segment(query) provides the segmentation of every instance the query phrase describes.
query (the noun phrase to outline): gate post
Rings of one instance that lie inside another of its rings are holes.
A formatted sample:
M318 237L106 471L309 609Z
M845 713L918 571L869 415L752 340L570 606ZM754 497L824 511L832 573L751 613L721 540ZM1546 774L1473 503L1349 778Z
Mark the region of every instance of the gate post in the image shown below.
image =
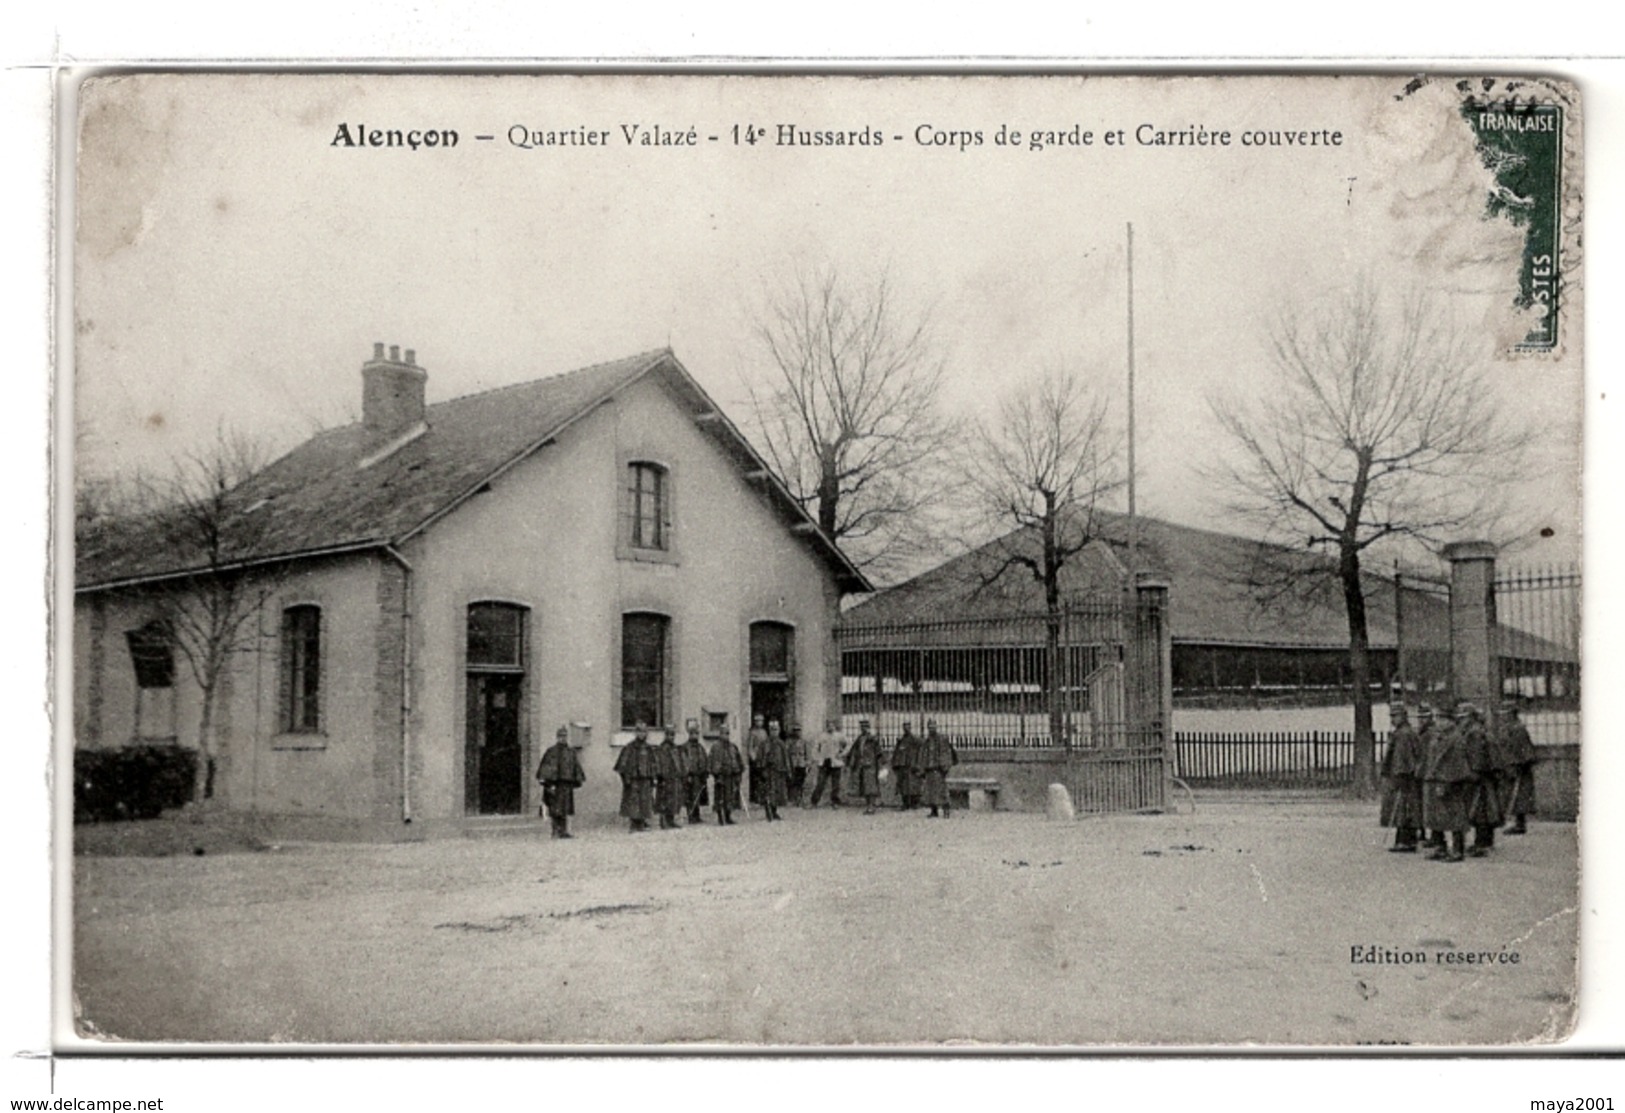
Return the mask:
M1453 701L1467 700L1491 709L1499 696L1500 680L1495 639L1496 612L1494 590L1496 547L1483 540L1447 544L1442 553L1451 566L1449 615L1450 645L1450 689Z
M1161 753L1160 799L1155 804L1160 808L1172 797L1172 699L1171 626L1168 613L1169 581L1141 571L1135 578L1134 664L1136 673L1129 686L1133 696L1133 729L1141 747L1150 745L1154 737Z

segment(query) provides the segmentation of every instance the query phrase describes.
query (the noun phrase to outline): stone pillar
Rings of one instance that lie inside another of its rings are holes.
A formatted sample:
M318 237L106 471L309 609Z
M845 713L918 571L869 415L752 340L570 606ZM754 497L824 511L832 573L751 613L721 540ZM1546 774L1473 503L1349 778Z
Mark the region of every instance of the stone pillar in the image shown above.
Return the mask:
M1131 680L1134 726L1140 732L1130 743L1139 746L1160 745L1162 754L1161 807L1171 798L1173 770L1171 626L1169 611L1169 581L1142 571L1135 576L1135 661L1137 675Z
M1499 670L1495 634L1496 621L1494 587L1496 550L1494 544L1485 541L1456 542L1445 546L1443 555L1451 564L1450 625L1451 696L1453 700L1472 702L1491 709L1499 697Z

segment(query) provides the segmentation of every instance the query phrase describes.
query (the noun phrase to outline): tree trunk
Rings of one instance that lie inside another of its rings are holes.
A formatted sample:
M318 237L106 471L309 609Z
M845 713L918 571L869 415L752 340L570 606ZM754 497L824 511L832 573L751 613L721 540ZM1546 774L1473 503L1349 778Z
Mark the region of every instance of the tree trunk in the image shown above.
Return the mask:
M1349 660L1354 707L1354 728L1355 792L1364 799L1374 796L1376 791L1376 770L1370 679L1369 635L1365 600L1361 583L1358 551L1345 545L1339 564L1350 638Z
M840 485L837 456L832 448L828 447L820 454L820 478L818 488L818 523L822 531L833 540L839 540L838 527L839 497Z
M198 735L197 760L192 798L193 810L203 810L209 807L214 794L215 780L215 765L213 747L211 743L215 687L212 683L201 688L201 706Z
M1057 509L1055 496L1046 493L1046 512L1043 524L1043 575L1046 609L1045 684L1051 743L1058 747L1070 747L1070 739L1066 726L1064 703L1061 634L1062 622L1059 585L1060 563L1057 545Z

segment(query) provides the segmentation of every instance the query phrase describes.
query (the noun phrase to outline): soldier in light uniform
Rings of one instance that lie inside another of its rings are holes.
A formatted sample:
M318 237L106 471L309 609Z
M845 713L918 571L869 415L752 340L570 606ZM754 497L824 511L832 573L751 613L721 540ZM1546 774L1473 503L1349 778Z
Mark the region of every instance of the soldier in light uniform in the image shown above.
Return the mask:
M809 757L808 744L803 735L800 725L793 723L788 728L787 748L790 765L788 788L788 801L798 807L805 807L805 789L809 765Z
M552 823L552 838L573 838L568 829L568 817L574 814L574 790L584 783L585 777L577 755L568 742L569 731L567 726L560 726L556 733L556 741L544 754L537 770L537 779L541 782L543 803Z
M848 739L840 731L838 721L831 719L826 721L824 732L814 740L812 759L818 770L818 776L811 798L811 806L816 808L827 785L830 789L831 806L838 809L841 805L841 779Z

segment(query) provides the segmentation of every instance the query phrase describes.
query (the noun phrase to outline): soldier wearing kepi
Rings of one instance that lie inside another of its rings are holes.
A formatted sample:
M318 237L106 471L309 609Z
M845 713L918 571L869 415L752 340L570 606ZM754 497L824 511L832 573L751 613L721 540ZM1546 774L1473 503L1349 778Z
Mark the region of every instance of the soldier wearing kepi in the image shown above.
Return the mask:
M623 748L615 763L615 772L621 777L623 786L619 814L630 821L630 832L646 831L654 809L655 756L648 743L647 726L641 722L636 725L633 740Z
M1436 718L1434 707L1424 703L1418 709L1418 721L1417 732L1421 762L1416 775L1418 780L1422 782L1422 792L1425 801L1426 791L1425 779L1427 756L1430 751L1433 735L1443 726ZM1437 850L1446 846L1444 832L1426 827L1424 806L1424 837L1423 846L1431 850Z
M542 801L552 824L552 838L573 838L568 829L568 817L574 814L574 790L584 783L585 777L577 755L568 742L569 731L567 726L560 726L556 733L556 741L543 755L536 774L542 785Z
M890 766L896 785L900 808L906 811L918 806L920 794L918 763L921 741L912 731L912 722L904 721L902 732L890 756Z
M809 752L807 743L798 724L792 723L788 729L787 747L790 765L788 792L789 801L798 807L805 807L805 789L809 765Z
M677 815L686 810L687 768L683 753L676 745L674 727L669 724L664 727L662 744L656 748L656 798L661 829L678 829Z
M1422 822L1422 776L1424 756L1420 737L1410 725L1406 708L1401 705L1393 708L1391 714L1392 726L1382 768L1384 783L1379 822L1381 826L1394 828L1396 833L1392 853L1416 853Z
M744 744L744 755L748 763L749 776L748 791L753 803L758 803L765 790L763 779L765 775L760 769L768 740L764 714L755 714Z
M1518 707L1514 704L1506 704L1503 708L1500 730L1502 737L1501 749L1507 765L1508 775L1503 787L1505 792L1503 812L1512 818L1512 823L1504 830L1507 835L1522 835L1527 833L1526 819L1528 814L1535 811L1535 788L1533 770L1537 755L1528 730L1520 721Z
M1435 860L1457 862L1464 860L1465 833L1470 824L1468 812L1474 775L1467 759L1465 743L1462 734L1452 722L1437 723L1429 736L1424 771L1424 825L1448 839L1447 845L1441 845L1430 857Z
M875 814L880 788L879 778L881 753L878 739L871 733L869 720L862 718L858 735L848 750L846 761L849 779L848 786L851 791L865 800L865 815Z
M691 719L686 722L687 738L681 748L687 772L686 790L687 818L689 825L702 823L701 808L707 801L707 779L709 771L709 757L700 736L700 726L698 720Z
M940 734L935 720L928 720L926 737L918 743L914 768L916 780L924 804L931 808L928 818L940 817L947 818L951 811L947 788L947 778L953 765L957 763L957 753L951 742Z
M762 775L763 792L760 798L768 821L782 820L778 810L786 803L790 764L788 748L779 728L778 721L769 721L767 740L764 745L760 768Z
M1501 782L1502 776L1498 747L1493 745L1479 708L1474 705L1465 705L1462 731L1467 760L1474 775L1468 806L1468 819L1474 830L1474 842L1469 854L1474 857L1484 857L1493 846L1495 829L1503 823Z
M740 780L744 767L744 759L738 746L731 741L729 727L724 723L718 729L718 737L711 749L708 761L709 770L714 780L713 808L719 825L733 825L732 813L741 807Z

